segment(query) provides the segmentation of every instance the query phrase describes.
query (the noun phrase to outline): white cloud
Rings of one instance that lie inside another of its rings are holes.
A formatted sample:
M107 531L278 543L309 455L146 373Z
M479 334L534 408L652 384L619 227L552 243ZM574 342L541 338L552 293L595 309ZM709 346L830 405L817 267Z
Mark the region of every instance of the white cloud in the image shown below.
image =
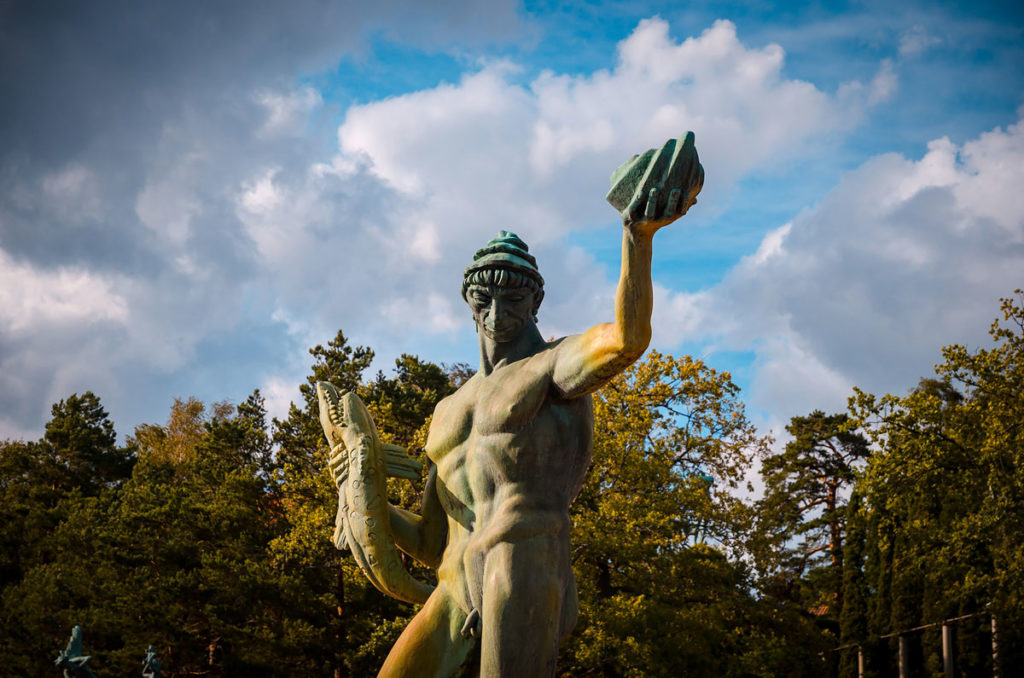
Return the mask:
M412 220L392 193L355 161L329 158L330 123L317 90L296 84L296 78L335 72L340 60L367 48L373 35L410 47L446 52L504 44L524 29L519 5L501 0L484 4L453 0L425 4L393 0L370 3L324 2L273 3L257 0L242 7L224 6L199 13L139 4L113 14L103 3L82 4L70 12L22 13L0 27L0 67L5 85L4 125L0 125L0 283L0 437L40 428L51 403L73 391L95 390L122 431L143 420L161 421L174 395L240 400L267 376L306 368L306 348L342 327L364 337L381 318L381 298L394 298L397 287L417 284L409 275L381 286L402 259L380 255L371 231L381 213L413 225L403 234L428 265L437 252L430 219ZM200 34L209 39L198 41L173 38ZM152 41L156 32L172 39Z
M857 121L866 108L876 105L889 99L898 89L898 78L890 59L884 59L870 82L866 84L856 81L845 82L838 88L837 97L847 111L846 121Z
M323 104L321 94L312 87L306 86L293 91L279 92L262 89L256 92L254 96L255 100L266 109L267 118L257 133L264 136L300 136L306 128L308 115Z
M557 318L556 329L576 332L609 316L611 290L604 271L583 271L569 266L563 238L568 232L603 225L616 218L603 199L611 171L630 156L692 128L710 180L700 201L713 209L740 176L812 150L812 141L857 123L865 109L895 88L891 67L883 62L873 83L849 86L833 97L809 83L783 77L784 51L777 45L751 49L742 44L732 23L720 20L699 36L676 42L662 19L647 19L619 45L616 67L583 75L561 75L545 71L524 86L518 82L519 72L505 62L489 64L458 82L350 108L338 132L340 154L333 167L365 167L394 191L402 206L365 202L357 209L372 216L374 234L383 251L366 255L400 267L415 260L424 223L432 226L429 266L416 265L417 286L388 292L405 303L428 309L432 292L451 296L470 253L501 228L518 232L537 251L551 291L542 318ZM676 327L692 327L691 320L666 319ZM668 306L685 316L685 299ZM372 296L388 300L386 285ZM443 322L432 326L439 332L447 331Z
M104 340L112 334L123 332L129 323L129 303L123 293L128 281L121 276L96 274L81 267L63 266L47 270L15 258L0 248L0 435L34 438L25 422L38 420L44 415L50 403L78 389L78 376L97 377L101 383L105 376L100 366L108 364L103 353L112 349Z
M184 247L192 233L192 225L195 219L202 211L204 206L195 189L195 182L198 175L198 166L205 160L199 152L193 152L179 159L168 167L153 172L136 199L135 210L138 219L160 240L177 250Z
M752 265L756 266L765 264L768 260L776 256L784 254L783 245L786 237L792 228L792 223L787 223L782 226L769 232L762 240L757 250L752 256L748 265Z
M99 330L82 319L75 332L49 333L41 316L26 315L21 331L31 339L12 353L27 362L42 344L61 364L12 362L12 394L34 393L34 421L43 403L84 387L122 395L111 409L118 421L136 405L126 384L157 394L156 382L182 396L234 397L239 384L264 383L279 406L282 390L299 381L307 346L331 337L339 326L355 341L386 351L415 350L433 337L448 341L473 333L459 295L460 274L475 249L500 229L515 230L530 243L549 285L540 323L545 336L566 334L610 318L614 276L591 253L564 246L567 233L605 226L616 218L603 199L610 171L632 155L692 128L710 179L700 202L712 214L743 175L816 152L821 139L849 128L894 84L883 63L873 84L849 86L834 95L783 74L785 54L780 46L746 47L729 21L718 21L699 36L680 41L670 35L666 21L650 18L620 44L614 68L572 76L546 72L526 81L514 64L493 61L453 83L351 107L337 132L338 153L331 159L309 127L320 111L320 96L308 88L291 89L246 78L244 87L210 87L161 118L142 117L145 133L129 136L130 125L113 125L95 145L114 139L125 145L108 154L106 174L86 163L62 162L47 180L25 183L41 222L61 224L58 213L41 206L48 192L117 216L94 225L109 253L102 264L91 265L86 245L64 245L58 254L95 287L83 309L120 299L120 315ZM701 332L701 299L659 288L656 326L665 337ZM25 210L13 200L0 203L0 218ZM247 356L253 362L244 369L229 366ZM166 407L171 395L150 395ZM27 384L38 381L47 387L31 391ZM979 145L978 159L991 152Z
M412 326L421 331L426 330L433 333L450 333L458 330L466 313L458 313L451 297L431 292L426 295L425 305L420 299L398 298L389 301L383 305L382 314L397 328L406 328Z
M290 406L293 402L301 400L299 394L300 381L294 380L288 377L274 376L268 376L259 387L261 394L264 398L264 402L268 417L283 420L287 418ZM301 406L301 401L295 404Z
M274 183L274 177L279 172L279 168L268 168L262 175L250 182L243 182L243 191L240 196L239 201L242 207L249 212L256 214L265 214L273 211L281 202L284 197L281 191Z
M903 393L929 374L943 344L960 343L975 347L986 342L987 327L999 309L997 300L1019 286L1024 265L1024 204L1017 194L1024 179L1024 121L1004 129L994 129L958 147L947 139L934 140L919 161L892 154L874 157L846 176L821 204L765 237L757 253L744 259L718 286L690 299L700 307L700 325L726 347L752 349L757 354L751 404L784 419L816 407L842 410L853 384L872 391Z
M929 49L942 43L941 39L935 36L930 35L924 27L920 25L915 25L900 36L899 50L900 57L910 57L919 55Z
M127 317L126 300L114 289L125 282L112 276L101 276L80 268L62 267L55 270L41 270L26 262L17 261L0 248L0 333L18 334L44 325L50 331L59 331L61 327L76 324L110 322L123 323Z
M99 194L97 177L92 169L77 163L71 163L60 170L43 176L42 181L42 195L48 203L49 208L57 212L65 223L81 221L83 219L98 219L102 214L102 201Z

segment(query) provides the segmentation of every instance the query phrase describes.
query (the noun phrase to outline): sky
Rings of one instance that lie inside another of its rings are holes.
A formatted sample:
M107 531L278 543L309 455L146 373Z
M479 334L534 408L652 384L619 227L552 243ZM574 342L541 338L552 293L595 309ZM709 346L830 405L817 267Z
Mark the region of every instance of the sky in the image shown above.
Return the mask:
M1024 286L1024 14L1018 3L852 2L533 2L445 0L179 2L7 2L0 7L0 438L39 438L53 402L90 389L100 396L123 438L139 424L165 422L174 397L239 402L258 387L273 415L283 415L310 368L308 349L338 332L377 352L373 370L389 371L403 352L439 363L476 362L479 351L470 313L460 298L461 273L475 251L501 229L519 233L536 255L547 286L538 324L546 337L575 333L611 319L622 226L604 198L610 173L627 158L692 129L707 178L697 206L654 239L654 349L695 356L733 375L759 428L779 434L790 417L816 410L842 411L854 385L874 393L906 393L940 361L943 344L984 347L1001 298Z

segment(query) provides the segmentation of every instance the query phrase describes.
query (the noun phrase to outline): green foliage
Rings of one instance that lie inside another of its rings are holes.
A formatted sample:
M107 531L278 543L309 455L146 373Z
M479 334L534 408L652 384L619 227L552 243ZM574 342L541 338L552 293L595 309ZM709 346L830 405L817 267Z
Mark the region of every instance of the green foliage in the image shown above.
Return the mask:
M653 352L611 382L595 396L596 429L593 461L584 486L572 508L574 560L580 595L581 620L560 661L561 675L660 676L801 675L800 663L823 646L820 638L809 641L801 652L785 656L776 649L782 635L803 633L803 641L815 636L796 611L761 604L751 596L749 574L742 562L729 556L739 551L750 520L749 510L731 491L741 485L753 457L768 446L745 417L737 389L727 373L720 373L689 357L675 358Z
M360 395L372 412L383 441L410 448L416 447L420 430L431 415L436 404L454 390L448 375L441 367L404 353L396 362L395 377L387 377L380 371L374 380L360 389Z
M177 672L218 675L276 670L297 675L313 670L298 647L289 647L289 604L295 604L291 574L274 569L264 555L266 545L282 522L275 491L262 464L266 433L258 427L263 415L262 400L255 394L247 401L244 413L234 415L223 405L208 413L199 401L176 401L167 427L141 426L134 439L141 455L130 478L117 490L89 498L76 493L64 498L64 519L45 542L49 557L28 570L20 581L3 591L4 631L20 651L6 660L35 675L73 624L83 625L101 674L128 675L135 670L142 649L154 642L167 664ZM191 440L191 448L183 452L182 438Z
M847 506L846 535L844 549L842 587L842 605L839 617L840 627L840 645L863 644L868 638L868 598L869 594L864 567L866 540L866 519L860 496L855 489ZM846 652L841 656L840 676L854 678L858 677L856 652Z
M1003 322L992 325L993 346L974 351L956 345L944 349L944 361L908 395L876 397L856 390L849 416L814 413L791 420L792 443L775 455L749 422L732 379L694 360L652 353L595 395L596 430L592 467L572 511L574 567L579 585L580 621L562 653L559 672L567 676L788 676L855 675L856 652L827 653L837 643L864 646L869 677L892 674L896 642L879 636L947 618L990 611L999 619L1003 674L1024 659L1024 448L1024 302L1003 301ZM41 441L0 441L0 666L13 675L45 675L73 624L82 624L99 675L133 675L147 645L156 644L167 675L373 675L416 608L382 596L330 541L337 496L326 471L327 450L318 419L314 383L321 379L361 394L387 441L405 446L419 460L435 404L473 373L465 364L441 367L404 354L392 374L363 379L374 355L367 347L352 347L341 332L326 345L313 347L311 371L286 419L268 423L259 391L237 406L176 399L166 424L137 426L126 447L118 447L112 423L94 393L75 394L57 403ZM986 613L957 622L956 645L960 675L991 673L989 618ZM912 652L923 673L941 673L938 631L935 627L912 636ZM744 498L752 463L764 459L765 499L753 506ZM421 485L391 479L390 501L416 508ZM808 610L825 602L832 614L816 619Z
M446 373L440 367L407 354L396 360L395 377L378 374L373 382L362 384L362 375L372 362L373 352L365 347L351 347L341 331L326 347L319 345L309 351L314 358L310 376L300 388L305 407L292 406L286 420L272 422L281 476L281 500L288 528L269 544L269 554L275 564L299 577L306 591L318 593L309 599L302 612L302 619L311 627L321 629L325 640L320 646L324 664L349 675L369 675L381 665L388 651L413 614L413 607L385 596L372 587L347 553L338 552L330 541L338 496L327 471L328 451L319 421L315 381L329 381L341 390L358 390L372 412L385 440L408 447L414 457L424 441L426 422L438 401L453 390ZM392 501L411 509L419 503L419 496L411 484L392 481Z
M102 488L122 481L130 475L133 459L129 450L117 448L114 427L96 395L88 391L81 395L74 394L52 406L52 419L46 424L44 440L51 446L54 458L67 470L66 489L79 488L87 494L94 494Z
M768 544L767 549L762 545L758 552L758 564L766 579L766 589L774 595L802 601L807 607L826 605L834 614L841 608L843 572L843 546L847 511L843 493L856 480L856 465L869 456L868 441L855 430L855 423L845 414L827 415L821 411L814 411L810 415L793 417L786 429L793 437L782 452L765 456L762 468L766 496L758 503L759 538Z
M973 351L957 344L943 349L944 362L936 367L936 377L925 379L908 396L875 396L856 390L850 407L881 451L870 460L861 486L871 517L868 558L865 569L877 582L871 627L874 633L897 631L962 615L992 610L1003 626L999 651L1009 667L1024 659L1024 639L1016 632L1024 605L1024 426L1024 306L1020 289L1016 299L1002 300L1003 322L992 323L993 347ZM973 654L973 670L982 670L990 659L977 649L987 643L975 620L960 625ZM919 651L929 671L942 671L936 630L928 630L920 640Z
M57 460L52 449L45 441L29 443L18 441L5 441L0 444L0 588L21 579L25 570L46 557L43 540L59 523L63 515L60 503L66 493L63 488L70 482L66 470Z
M376 593L346 555L336 550L330 539L338 496L327 472L328 452L319 421L315 385L318 380L330 381L341 390L356 390L373 358L373 352L365 347L351 347L340 330L327 346L317 345L309 351L315 360L305 383L300 386L301 407L291 404L287 419L272 421L273 440L277 448L284 529L268 543L267 554L276 567L297 577L304 595L304 602L296 612L297 620L306 628L315 630L315 636L308 641L322 674L340 670L350 662L355 648L362 646L382 616L395 616L395 606ZM374 603L380 603L380 609L373 609Z

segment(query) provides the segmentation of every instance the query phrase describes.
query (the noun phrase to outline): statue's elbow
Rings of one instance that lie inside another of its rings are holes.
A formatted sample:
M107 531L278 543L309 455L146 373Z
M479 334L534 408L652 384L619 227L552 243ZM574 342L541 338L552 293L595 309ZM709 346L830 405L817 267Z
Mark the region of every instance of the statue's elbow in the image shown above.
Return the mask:
M626 365L634 363L641 357L648 347L650 342L650 337L645 338L640 338L630 341L625 341L619 346L615 352L619 357L618 361Z
M639 359L647 349L651 340L651 332L649 327L641 330L630 333L623 337L619 352L622 357L632 363Z

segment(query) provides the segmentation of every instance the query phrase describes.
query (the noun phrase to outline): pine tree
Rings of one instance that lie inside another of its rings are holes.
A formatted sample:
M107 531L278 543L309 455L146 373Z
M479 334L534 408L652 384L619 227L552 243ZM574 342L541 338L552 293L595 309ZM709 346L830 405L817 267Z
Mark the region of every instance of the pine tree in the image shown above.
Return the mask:
M87 494L94 494L102 488L120 482L129 477L134 460L129 449L117 448L114 427L97 396L89 390L80 396L76 393L52 406L52 419L46 424L44 440L52 447L55 457L68 471L68 488L77 487Z
M764 553L782 555L781 561L761 563L763 570L785 580L786 584L779 588L783 595L801 600L808 606L826 605L832 614L837 614L842 606L843 542L845 534L846 506L842 492L854 484L857 464L869 456L868 441L855 430L855 422L846 414L827 415L818 410L805 417L793 417L786 429L794 438L781 453L768 455L763 462L762 473L766 485L765 496L758 506L762 539L775 544Z

